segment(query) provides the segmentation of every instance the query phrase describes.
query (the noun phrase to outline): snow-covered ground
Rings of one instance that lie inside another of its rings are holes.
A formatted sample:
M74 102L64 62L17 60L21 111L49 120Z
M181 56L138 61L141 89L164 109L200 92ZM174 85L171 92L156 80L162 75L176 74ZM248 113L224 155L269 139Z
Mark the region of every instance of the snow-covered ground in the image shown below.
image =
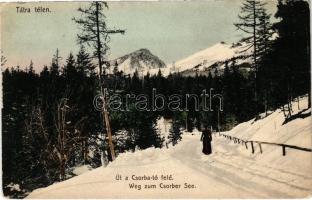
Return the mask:
M200 140L200 133L196 131L192 133L185 133L181 142L177 145L168 149L160 149L150 148L145 150L120 154L117 159L105 168L101 167L63 182L52 185L46 188L34 190L27 198L150 198L171 198L175 197L184 198L303 198L312 195L312 153L289 149L286 150L286 156L282 156L282 149L278 146L264 146L262 155L256 145L255 154L252 154L250 148L246 149L244 146L214 134L212 143L213 153L207 157L201 153L202 147ZM299 118L282 125L284 121L282 110L277 110L270 115L258 121L253 120L240 124L230 131L222 133L248 140L256 140L290 144L308 148L312 148L312 125L311 116L303 119ZM157 180L132 180L133 175L137 177L148 176L152 177L157 174ZM307 99L303 98L300 102L301 109L306 108ZM131 183L141 185L141 189L129 188ZM172 180L164 180L160 175L172 175ZM156 184L156 188L147 189L143 186ZM116 180L116 175L121 175L123 180ZM296 108L294 103L294 113L299 112ZM185 183L192 188L184 188ZM160 188L166 185L172 188ZM124 180L127 175L130 180ZM176 185L181 185L178 189Z

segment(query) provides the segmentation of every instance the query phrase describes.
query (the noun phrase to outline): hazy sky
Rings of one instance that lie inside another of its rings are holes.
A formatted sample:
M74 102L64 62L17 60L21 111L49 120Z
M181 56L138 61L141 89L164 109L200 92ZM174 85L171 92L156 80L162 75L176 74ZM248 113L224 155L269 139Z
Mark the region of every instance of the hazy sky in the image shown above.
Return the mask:
M126 35L116 35L112 36L110 45L111 47L109 58L114 58L131 52L141 48L146 48L165 62L168 63L178 60L221 41L231 43L239 40L241 36L241 32L235 30L233 23L237 21L237 14L239 13L242 0L209 0L207 1L189 1L179 2L175 1L161 2L109 2L109 9L106 13L109 27L116 28L126 29ZM1 4L1 49L8 60L5 66L14 66L19 65L22 67L28 66L32 58L35 65L36 69L41 69L43 65L50 65L52 56L58 47L64 62L69 52L76 53L78 48L76 41L76 36L78 32L78 27L72 20L73 17L78 15L77 8L81 6L84 7L87 3L79 2L38 2L40 3L6 4ZM38 6L47 7L52 11L49 13L36 13L32 10L32 13L16 13L16 6L32 8ZM275 13L276 7L276 0L269 0L267 7L270 13Z

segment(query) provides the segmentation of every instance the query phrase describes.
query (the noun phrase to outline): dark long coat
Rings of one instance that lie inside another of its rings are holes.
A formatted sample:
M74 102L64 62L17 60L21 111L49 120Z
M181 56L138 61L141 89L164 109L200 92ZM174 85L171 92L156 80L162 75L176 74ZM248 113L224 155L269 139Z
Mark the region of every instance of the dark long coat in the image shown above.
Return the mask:
M209 129L205 129L202 133L201 138L202 143L203 141L203 148L202 152L207 155L211 154L212 152L211 144L212 138L211 131Z

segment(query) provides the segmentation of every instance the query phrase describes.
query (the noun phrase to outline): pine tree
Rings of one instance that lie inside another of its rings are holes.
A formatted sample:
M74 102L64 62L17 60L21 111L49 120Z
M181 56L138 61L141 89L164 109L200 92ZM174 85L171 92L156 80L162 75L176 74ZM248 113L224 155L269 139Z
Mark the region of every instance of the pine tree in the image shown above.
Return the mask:
M266 11L263 7L261 11L260 10L259 21L259 29L257 29L258 40L257 41L258 45L257 46L258 58L256 59L260 60L269 52L271 45L271 38L273 34L272 28L272 24L270 22L271 15L269 13L268 15Z
M75 76L74 78L76 71L75 60L73 55L71 52L66 60L66 65L64 67L63 71L63 75L67 78L71 80L75 79Z
M242 31L248 35L240 41L246 44L244 50L243 48L243 52L247 51L252 48L253 49L252 54L253 52L253 64L256 71L257 67L258 46L258 42L257 42L259 38L258 33L258 29L260 25L259 21L259 17L263 15L264 7L265 4L258 0L245 0L245 1L242 5L241 10L241 14L238 15L240 22L234 24L237 28L237 29Z
M181 137L182 133L180 129L180 125L179 121L178 121L174 119L172 122L172 125L170 129L170 133L168 137L170 144L171 142L174 147L178 142L179 141L183 138Z
M47 66L45 65L40 73L41 78L42 77L46 77L49 76L49 70Z
M32 60L31 59L28 71L29 74L34 74L34 65L33 67L34 64Z
M265 111L270 107L274 109L282 105L285 117L292 115L292 101L296 96L306 94L306 93L310 94L310 67L310 36L309 31L310 27L309 14L309 6L307 2L299 0L292 1L284 0L279 0L278 7L275 17L279 19L273 26L274 31L278 34L274 41L269 41L269 51L262 58L260 65L260 79L262 86L261 92L265 103ZM311 102L309 98L309 103Z
M3 51L1 49L0 53L1 53L0 59L1 65L0 66L3 67L4 67L5 63L7 62L7 58L3 55Z
M257 85L256 86L257 79L258 63L258 59L261 52L259 41L263 42L261 37L259 36L260 32L259 33L260 26L267 23L260 23L261 19L263 21L267 20L264 7L265 3L263 3L259 0L245 0L242 5L241 10L241 14L238 15L240 22L234 24L237 28L239 30L243 31L247 36L242 39L241 41L245 46L242 52L246 52L250 49L252 49L253 66L254 70L255 80L255 85L254 90L256 106L255 109L257 115L258 113L258 105L257 107L258 102Z
M90 57L89 53L87 53L84 46L82 45L81 44L80 49L77 55L77 59L76 63L77 65L77 69L79 73L85 74L89 76L95 75L94 66L91 61L91 57Z
M285 71L287 73L283 76L288 80L284 80L284 85L286 85L288 104L290 104L293 97L307 93L309 94L309 108L311 102L310 95L311 97L310 80L311 80L310 73L310 16L309 3L302 0L296 0L292 1L288 0L279 0L277 13L274 15L281 20L273 25L279 36L274 44L276 48L280 49L279 51L277 60L280 67L285 66Z
M59 54L59 50L57 49L55 54L52 59L52 64L50 70L52 76L58 76L60 71L60 60L62 59Z
M114 29L109 29L107 26L105 17L104 13L104 9L108 7L107 2L102 2L96 1L90 3L89 7L85 9L79 8L78 11L83 15L81 19L73 19L82 29L82 33L78 35L78 42L81 44L85 43L94 49L93 55L98 59L99 75L99 79L100 93L104 98L102 115L103 119L103 123L105 124L112 161L115 159L114 144L113 146L112 136L109 117L106 105L106 100L104 96L104 85L103 75L105 75L105 67L108 67L104 59L109 49L108 43L110 38L110 34L124 33L124 30ZM102 69L104 65L104 70Z

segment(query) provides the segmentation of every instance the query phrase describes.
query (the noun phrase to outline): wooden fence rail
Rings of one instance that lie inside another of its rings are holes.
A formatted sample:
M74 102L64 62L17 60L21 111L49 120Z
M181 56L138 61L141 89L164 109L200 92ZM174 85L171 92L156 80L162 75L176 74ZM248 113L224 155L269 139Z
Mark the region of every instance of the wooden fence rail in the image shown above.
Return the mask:
M243 140L243 139L228 135L220 133L219 132L219 136L222 136L232 141L233 139L234 143L236 143L240 144L245 145L246 149L248 149L248 145L246 144L250 143L252 153L255 153L255 144L258 144L260 152L261 153L263 153L262 144L270 145L281 146L282 148L282 155L285 156L286 156L286 148L289 148L304 151L308 152L312 152L312 149L298 146L285 144L277 143L265 142L261 141ZM217 134L216 132L215 134Z

